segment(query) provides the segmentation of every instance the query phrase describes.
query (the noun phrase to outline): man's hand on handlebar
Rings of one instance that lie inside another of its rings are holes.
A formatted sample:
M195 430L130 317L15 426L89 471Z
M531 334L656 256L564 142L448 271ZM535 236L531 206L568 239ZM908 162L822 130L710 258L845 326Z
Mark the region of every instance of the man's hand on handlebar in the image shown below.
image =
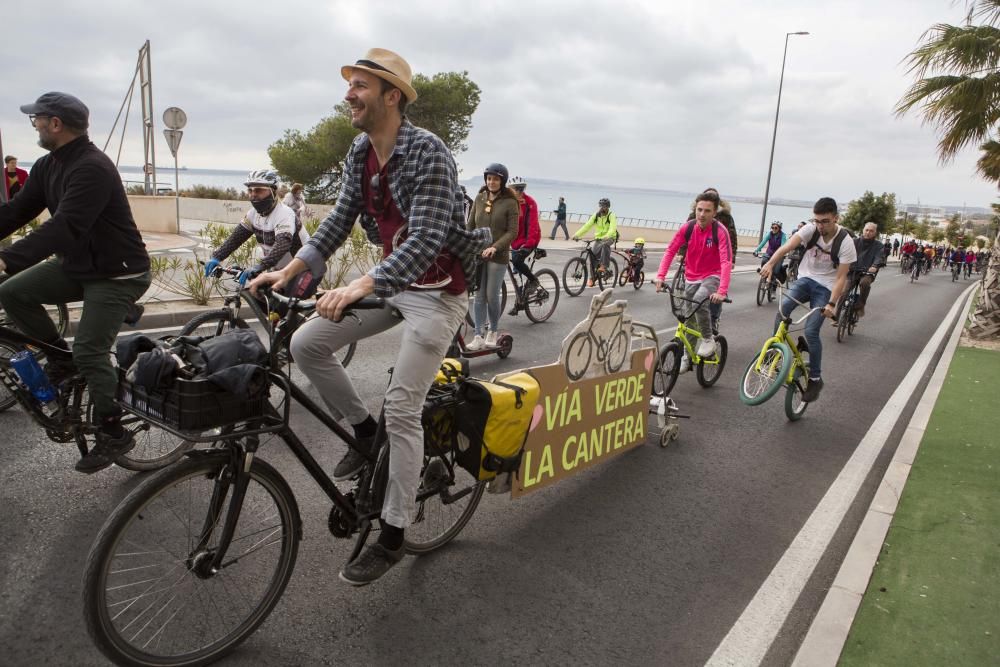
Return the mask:
M348 285L325 292L317 301L316 313L321 317L335 321L340 321L345 307L367 296L371 295L374 291L374 280L368 275L364 275L352 281Z
M255 297L258 296L258 289L264 286L270 286L274 291L284 286L290 281L290 277L286 276L283 270L262 273L251 280L247 286L249 290Z

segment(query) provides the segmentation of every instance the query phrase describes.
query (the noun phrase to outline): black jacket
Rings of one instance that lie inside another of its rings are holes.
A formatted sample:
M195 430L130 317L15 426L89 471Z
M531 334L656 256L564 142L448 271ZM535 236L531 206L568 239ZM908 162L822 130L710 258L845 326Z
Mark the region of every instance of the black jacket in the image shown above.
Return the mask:
M885 266L885 260L883 256L883 243L875 239L869 241L861 237L854 240L857 253L857 261L851 265L851 270L866 271L873 266L880 267Z
M52 216L36 230L0 253L9 273L16 273L32 266L54 254L58 255L67 274L80 279L98 279L145 272L150 268L150 260L135 222L118 172L112 161L84 135L34 162L26 185L12 201L0 206L0 239L6 238L48 208Z

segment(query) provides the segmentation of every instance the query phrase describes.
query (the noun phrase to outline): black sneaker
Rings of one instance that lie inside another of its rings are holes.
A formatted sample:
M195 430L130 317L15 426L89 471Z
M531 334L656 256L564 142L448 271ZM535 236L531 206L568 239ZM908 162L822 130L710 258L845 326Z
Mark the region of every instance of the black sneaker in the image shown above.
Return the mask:
M347 452L334 469L333 477L334 481L342 481L350 479L356 475L363 467L367 461L366 456L354 448L349 447ZM370 453L373 448L375 436L358 438L358 446L366 452Z
M75 464L75 470L89 475L109 467L120 456L132 450L136 444L133 433L122 427L120 423L106 424L97 433L95 446Z
M339 574L341 580L354 586L364 586L376 580L382 576L404 557L405 547L401 546L398 550L391 550L376 542L364 550L356 559L345 565Z
M823 382L821 378L810 378L807 386L802 395L802 402L807 403L816 401L823 387Z
M518 305L516 304L508 311L508 315L513 316L519 315L518 314L520 309Z

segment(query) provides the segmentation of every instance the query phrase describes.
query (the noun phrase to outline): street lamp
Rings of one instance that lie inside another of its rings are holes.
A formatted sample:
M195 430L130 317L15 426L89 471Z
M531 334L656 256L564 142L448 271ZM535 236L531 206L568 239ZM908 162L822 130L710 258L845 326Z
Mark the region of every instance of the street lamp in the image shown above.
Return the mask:
M760 226L759 239L763 239L766 222L766 213L767 209L775 146L783 83L784 70L787 57L788 39L790 35L808 35L811 33L804 31L786 33L783 58L779 86L778 97L769 162L763 205L762 217Z

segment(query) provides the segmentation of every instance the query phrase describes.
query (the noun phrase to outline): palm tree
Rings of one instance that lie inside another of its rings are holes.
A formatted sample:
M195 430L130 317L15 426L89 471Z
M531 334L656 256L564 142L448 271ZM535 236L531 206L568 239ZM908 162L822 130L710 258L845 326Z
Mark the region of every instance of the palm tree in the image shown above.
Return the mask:
M968 10L965 25L936 24L923 34L924 41L906 60L910 66L909 71L917 79L896 106L897 116L919 107L925 122L937 125L941 132L938 151L941 162L948 162L962 149L972 144L978 144L984 153L977 166L978 172L987 179L1000 182L1000 143L994 139L1000 118L1000 0L982 0L967 3Z

